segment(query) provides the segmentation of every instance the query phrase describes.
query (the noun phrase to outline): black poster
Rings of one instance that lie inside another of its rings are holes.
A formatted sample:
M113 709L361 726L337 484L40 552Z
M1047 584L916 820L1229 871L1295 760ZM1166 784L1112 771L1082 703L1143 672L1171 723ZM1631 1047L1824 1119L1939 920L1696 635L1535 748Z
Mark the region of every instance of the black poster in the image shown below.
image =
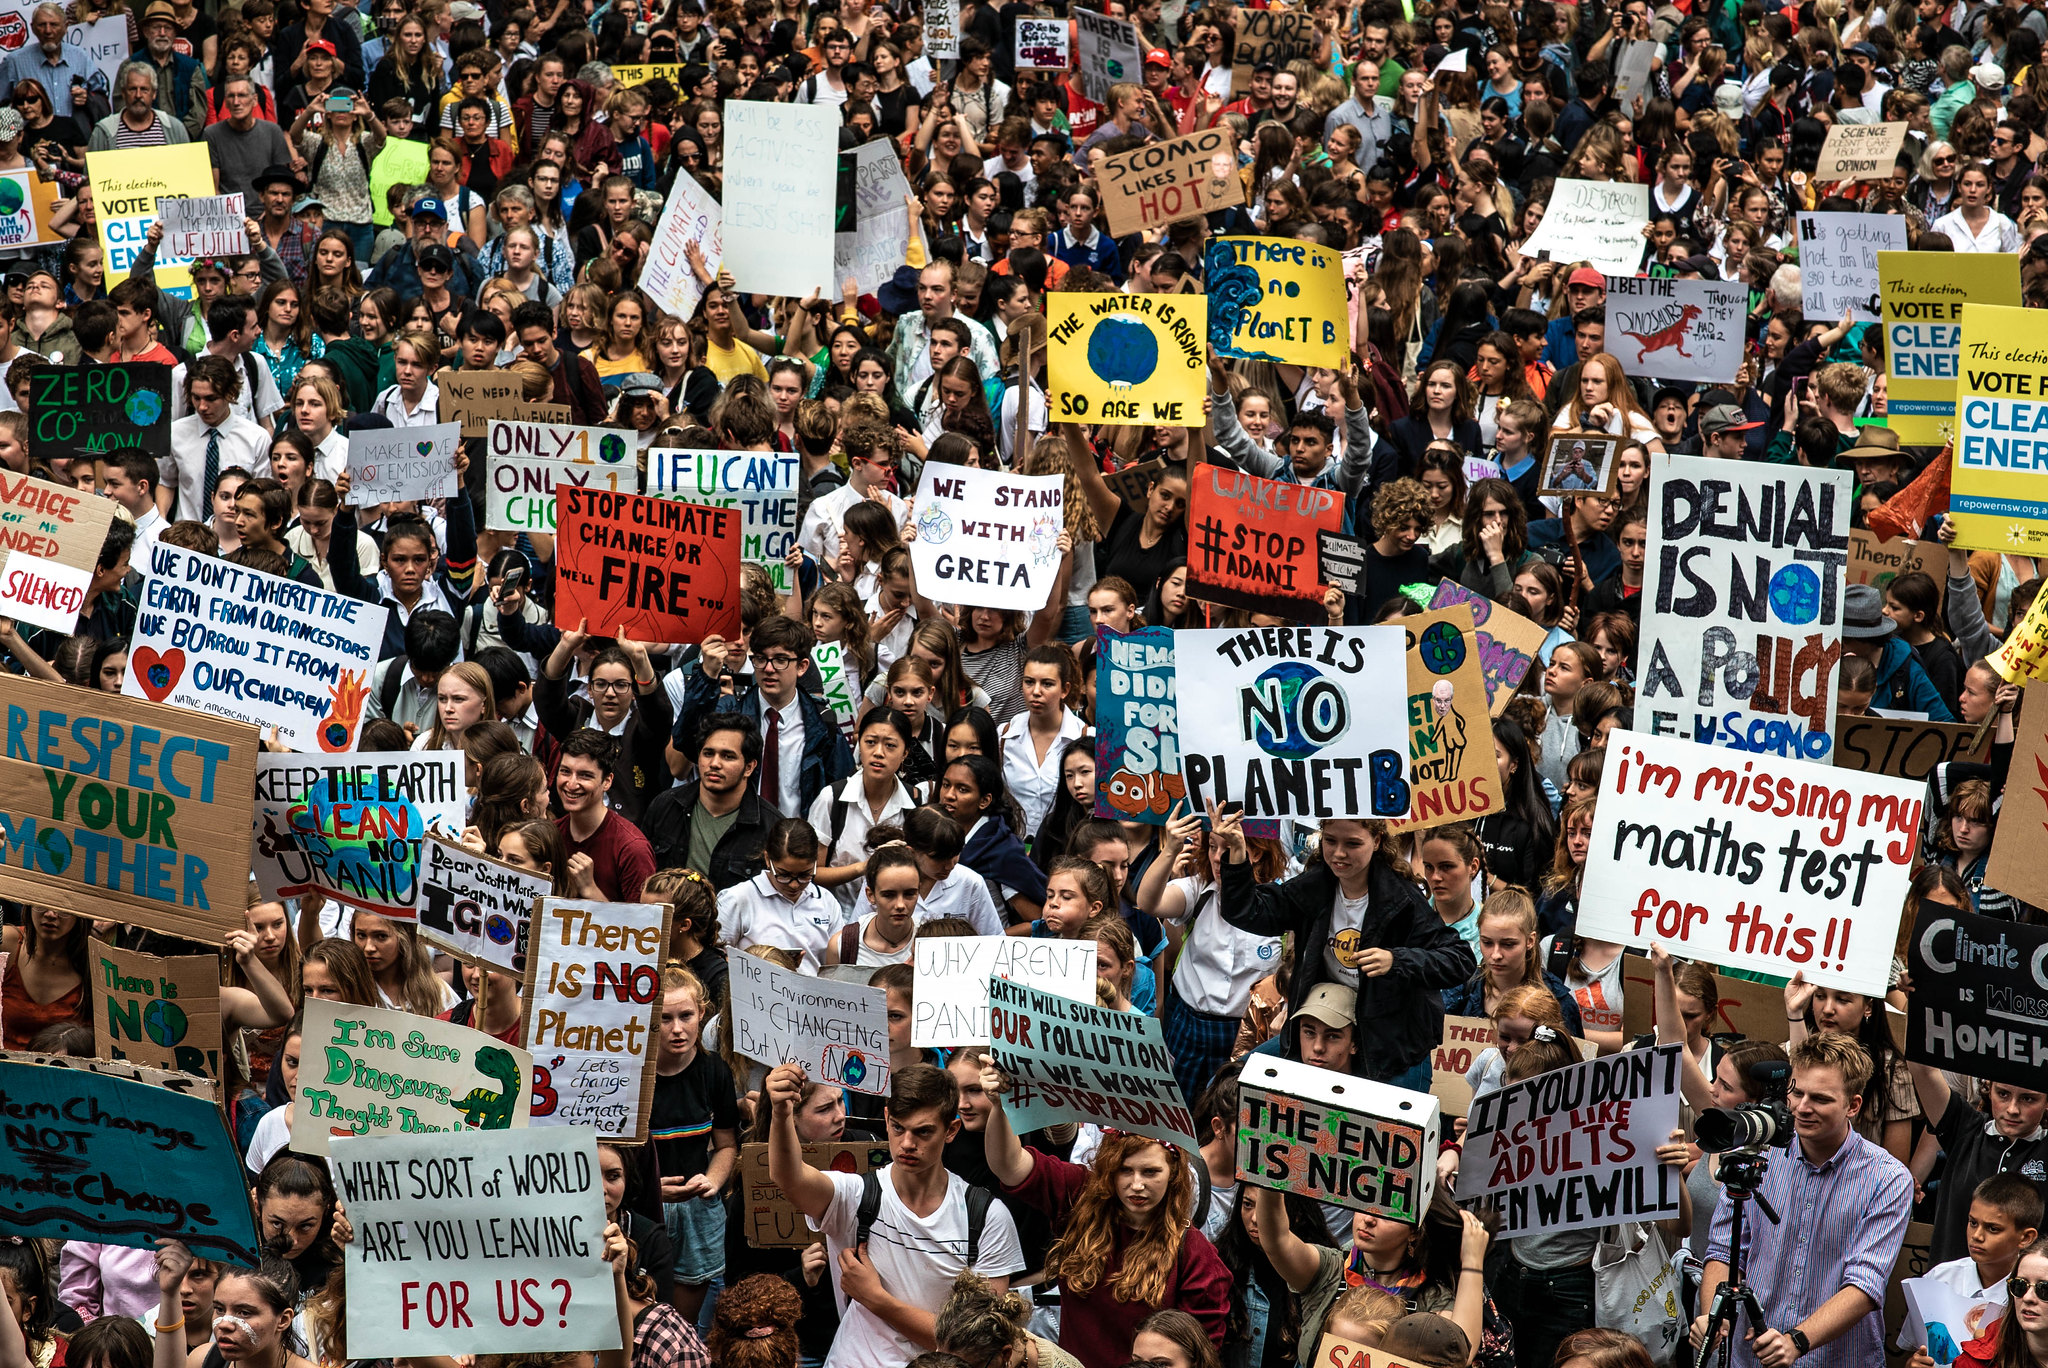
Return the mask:
M131 447L159 459L170 456L170 366L154 363L88 364L39 370L33 377L28 409L31 459L50 461L99 457Z
M2048 1057L2048 929L1986 918L1935 903L1922 902L1907 952L1911 980L1906 1051L1908 1060L2031 1089L2039 1088Z
M1359 540L1324 530L1318 530L1318 574L1323 582L1349 595L1361 593L1364 577L1365 547Z

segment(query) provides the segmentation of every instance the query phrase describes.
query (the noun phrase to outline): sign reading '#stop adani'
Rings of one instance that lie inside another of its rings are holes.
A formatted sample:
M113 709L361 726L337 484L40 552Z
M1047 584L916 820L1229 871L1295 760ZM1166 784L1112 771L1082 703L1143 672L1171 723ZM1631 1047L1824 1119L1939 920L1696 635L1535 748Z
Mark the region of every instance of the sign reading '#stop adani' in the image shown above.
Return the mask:
M2033 310L1966 303L1961 311L1955 441L1951 473L1950 516L1957 529L1956 546L2032 556L2048 552L2048 321Z

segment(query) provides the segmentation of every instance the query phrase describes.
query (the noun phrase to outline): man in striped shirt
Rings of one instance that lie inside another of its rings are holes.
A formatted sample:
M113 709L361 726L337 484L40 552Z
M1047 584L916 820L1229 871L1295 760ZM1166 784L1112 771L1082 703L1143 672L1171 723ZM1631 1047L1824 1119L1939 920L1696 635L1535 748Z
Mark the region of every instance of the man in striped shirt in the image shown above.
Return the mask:
M88 151L97 151L188 143L190 139L184 124L155 107L158 80L156 71L146 61L131 61L120 68L119 81L122 108L96 123L89 140Z
M1733 1362L1745 1368L1864 1368L1884 1362L1882 1308L1888 1277L1903 1243L1915 1186L1910 1172L1897 1159L1853 1129L1874 1066L1859 1043L1838 1033L1820 1033L1798 1042L1789 1051L1794 1138L1789 1149L1771 1150L1760 1194L1782 1219L1774 1224L1752 1205L1746 1223L1745 1278L1758 1297L1766 1325L1738 1324ZM1724 1199L1715 1212L1698 1303L1707 1308L1729 1271L1733 1203ZM1709 1320L1703 1314L1692 1325L1696 1344Z

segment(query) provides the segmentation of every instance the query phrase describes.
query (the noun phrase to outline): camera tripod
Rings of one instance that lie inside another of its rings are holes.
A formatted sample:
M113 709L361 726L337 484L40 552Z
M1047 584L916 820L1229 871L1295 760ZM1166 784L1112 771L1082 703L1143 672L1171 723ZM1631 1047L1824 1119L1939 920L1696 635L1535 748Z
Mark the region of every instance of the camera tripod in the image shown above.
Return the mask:
M1728 1275L1718 1287L1708 1313L1708 1326L1694 1362L1694 1368L1707 1368L1710 1362L1721 1368L1730 1368L1739 1317L1746 1311L1753 1331L1768 1329L1754 1291L1744 1280L1746 1205L1753 1200L1774 1225L1782 1219L1759 1190L1767 1161L1762 1153L1737 1151L1723 1155L1716 1176L1733 1202Z

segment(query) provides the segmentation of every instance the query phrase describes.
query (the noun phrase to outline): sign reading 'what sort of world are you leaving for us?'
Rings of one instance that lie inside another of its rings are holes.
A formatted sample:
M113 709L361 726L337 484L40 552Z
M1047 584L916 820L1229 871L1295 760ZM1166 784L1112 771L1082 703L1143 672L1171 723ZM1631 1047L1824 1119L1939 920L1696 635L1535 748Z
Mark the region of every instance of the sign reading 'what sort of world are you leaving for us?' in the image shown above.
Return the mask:
M1970 303L1962 307L1956 403L1956 432L1951 472L1950 516L1957 529L1956 546L2032 556L2048 551L2048 323L2031 310Z

